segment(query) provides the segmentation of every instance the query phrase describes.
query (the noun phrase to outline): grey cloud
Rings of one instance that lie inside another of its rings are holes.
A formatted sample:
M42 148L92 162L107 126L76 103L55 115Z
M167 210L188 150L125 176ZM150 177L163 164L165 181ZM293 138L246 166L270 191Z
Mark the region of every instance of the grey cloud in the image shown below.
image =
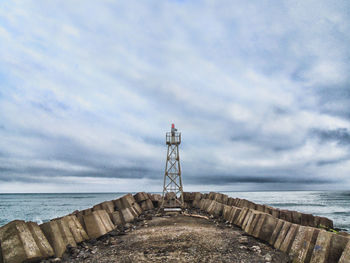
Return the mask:
M196 184L200 183L206 185L214 185L216 184L223 185L239 183L266 184L324 184L333 183L334 181L329 179L315 178L296 177L288 175L271 176L269 175L253 176L229 175L218 175L214 174L211 176L202 176L199 181L198 178L191 178L186 180L190 183Z
M313 130L313 133L322 141L335 141L340 145L350 145L350 132L348 129L344 128L337 128L339 129L331 130L321 130L319 129Z

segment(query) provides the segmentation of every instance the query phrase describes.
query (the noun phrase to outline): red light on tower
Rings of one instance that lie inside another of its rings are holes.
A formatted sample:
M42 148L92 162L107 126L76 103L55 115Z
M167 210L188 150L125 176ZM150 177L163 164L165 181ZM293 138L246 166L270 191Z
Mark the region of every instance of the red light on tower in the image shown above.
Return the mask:
M172 130L173 129L175 128L175 124L173 123L171 126Z

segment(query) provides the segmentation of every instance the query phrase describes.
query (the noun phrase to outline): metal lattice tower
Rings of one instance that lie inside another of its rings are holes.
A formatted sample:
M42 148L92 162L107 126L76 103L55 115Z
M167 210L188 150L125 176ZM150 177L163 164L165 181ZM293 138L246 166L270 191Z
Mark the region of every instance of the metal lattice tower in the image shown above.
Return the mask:
M176 209L183 208L184 203L183 198L183 188L182 183L180 162L179 153L179 145L181 142L181 133L177 132L173 123L172 125L171 132L166 132L166 144L168 145L167 154L166 164L165 169L163 190L162 201L160 208L163 209Z

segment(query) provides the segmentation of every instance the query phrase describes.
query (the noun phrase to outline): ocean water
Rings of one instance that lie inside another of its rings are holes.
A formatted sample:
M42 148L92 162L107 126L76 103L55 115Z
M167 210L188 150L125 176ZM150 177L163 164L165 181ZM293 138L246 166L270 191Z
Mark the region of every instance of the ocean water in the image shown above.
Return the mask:
M89 208L101 202L116 199L126 193L68 193L66 194L0 194L0 226L1 226L13 220L18 219L40 223L51 220L50 219L66 215L74 211ZM268 192L222 192L232 197L244 198L252 201L256 203L264 204L283 209L294 210L315 215L328 217L334 221L335 227L350 230L350 191L290 191Z
M47 222L51 219L69 214L76 210L80 210L90 208L94 205L108 200L112 200L124 195L126 193L65 193L53 194L0 194L0 226L1 226L13 220L17 219L29 221L33 221L39 223Z

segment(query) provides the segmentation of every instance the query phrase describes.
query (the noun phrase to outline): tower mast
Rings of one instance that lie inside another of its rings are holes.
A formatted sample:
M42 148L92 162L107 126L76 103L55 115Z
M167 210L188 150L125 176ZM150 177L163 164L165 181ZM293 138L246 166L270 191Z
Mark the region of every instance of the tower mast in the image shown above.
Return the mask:
M179 152L179 146L181 142L181 133L177 131L173 123L171 127L171 132L166 132L166 143L168 147L167 151L167 155L165 169L163 189L162 202L160 208L164 210L171 211L181 211L184 205L183 196L183 190L181 174L181 170Z

